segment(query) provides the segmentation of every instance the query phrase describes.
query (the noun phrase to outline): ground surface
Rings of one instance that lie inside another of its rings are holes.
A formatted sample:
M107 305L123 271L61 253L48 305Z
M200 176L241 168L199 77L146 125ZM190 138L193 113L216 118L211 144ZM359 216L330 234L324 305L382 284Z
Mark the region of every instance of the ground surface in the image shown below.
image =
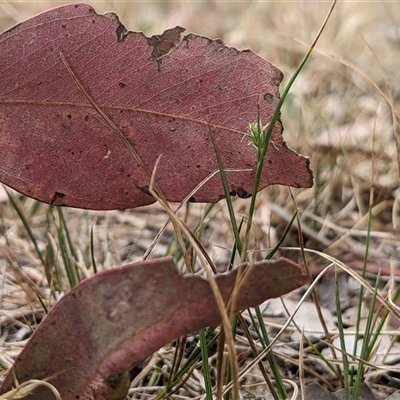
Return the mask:
M397 138L400 132L393 120L394 111L400 113L400 54L400 9L395 2L339 2L313 56L296 82L282 113L285 139L290 147L309 157L315 177L314 188L294 191L302 220L307 259L314 277L331 262L310 252L317 250L334 257L356 271L361 271L366 249L368 210L372 203L373 215L367 279L373 285L380 267L382 276L380 287L383 296L388 290L389 274L399 277L400 257L399 168ZM223 1L107 2L97 1L92 4L99 13L114 10L129 30L142 30L150 37L178 24L189 31L214 38L221 37L226 44L240 48L250 48L283 70L287 82L318 30L330 6L327 2L227 2ZM35 293L30 289L29 279L35 283L44 297L52 298L46 275L22 224L9 202L4 199L0 206L0 275L2 279L0 363L7 369L43 313ZM162 209L157 205L136 210L99 212L65 209L64 213L82 265L90 265L90 228L94 226L95 257L99 268L104 269L140 258L165 220ZM311 351L308 343L299 354L299 332L294 327L287 329L274 349L283 375L297 384L318 382L331 391L341 388L338 380ZM263 191L258 200L254 224L253 250L267 249L274 245L291 217L294 208L286 188L274 187ZM392 317L380 336L382 345L370 361L366 381L376 399L385 399L399 388L399 354L397 338L398 321ZM202 240L216 264L222 268L228 263L233 240L229 227L229 216L222 201L212 212ZM155 374L155 370L167 371L173 355L173 347L167 346L137 371L130 393L131 398L152 398L166 382L163 374ZM44 251L50 247L57 253L57 211L21 197L18 202L28 216L40 248ZM4 30L32 15L64 2L13 2L0 2L0 29ZM347 272L339 276L343 315L351 348L359 287ZM304 334L323 351L327 342L309 297L298 316L297 325L304 330ZM334 338L338 328L335 315L333 273L328 272L317 286L327 325ZM274 301L264 306L264 314L272 338L286 320L286 312L279 301ZM244 394L250 398L267 396L261 376L254 368L243 381ZM203 393L201 371L194 373L174 398L195 398ZM154 251L153 256L174 252L174 246L169 246L174 231L170 227ZM188 223L193 227L206 206L194 205L189 208ZM243 368L253 359L244 340L238 343ZM297 230L293 227L283 243L284 247L299 247ZM288 295L285 303L289 311L294 309L303 291ZM240 199L234 202L238 217L245 214L248 201ZM280 253L299 262L299 251L281 248ZM307 369L303 376L299 376L299 358Z

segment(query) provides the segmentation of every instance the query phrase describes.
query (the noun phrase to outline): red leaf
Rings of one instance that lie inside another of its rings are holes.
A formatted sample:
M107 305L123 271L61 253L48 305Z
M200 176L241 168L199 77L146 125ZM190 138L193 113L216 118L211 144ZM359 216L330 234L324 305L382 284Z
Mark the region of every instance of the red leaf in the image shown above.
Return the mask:
M1 393L7 392L14 384L15 376L20 384L30 379L47 379L59 390L62 400L91 400L109 398L105 394L120 389L118 379L136 363L145 358L173 339L210 325L217 325L220 321L220 315L209 282L197 276L180 276L170 258L164 258L116 268L99 273L76 286L59 301L41 323L7 375L1 388ZM307 279L297 265L286 259L274 261L264 261L248 266L243 265L231 272L217 276L216 280L223 298L226 302L238 281L238 271L247 273L235 300L235 311L255 306L270 298L280 296L306 283ZM41 387L25 400L54 400L48 389Z
M177 27L149 39L141 33L128 32L115 14L97 15L91 6L84 4L72 4L53 9L29 19L0 35L0 181L27 195L51 204L97 209L129 208L152 203L154 199L147 193L149 180L122 142L90 104L71 77L61 59L62 53L83 87L101 109L123 133L151 172L158 157L162 155L155 178L168 200L181 201L205 178L218 169L215 153L210 140L210 129L214 134L225 168L243 170L239 172L226 172L231 192L245 197L251 193L256 162L256 151L246 137L249 124L256 120L258 106L262 123L268 124L279 99L278 87L283 74L268 62L249 50L240 51L226 46L220 41L190 34L179 40L183 28ZM297 187L310 187L313 181L308 159L288 149L281 136L282 127L279 121L275 127L266 159L261 188L275 183ZM198 190L191 201L216 202L225 196L217 173L213 178Z

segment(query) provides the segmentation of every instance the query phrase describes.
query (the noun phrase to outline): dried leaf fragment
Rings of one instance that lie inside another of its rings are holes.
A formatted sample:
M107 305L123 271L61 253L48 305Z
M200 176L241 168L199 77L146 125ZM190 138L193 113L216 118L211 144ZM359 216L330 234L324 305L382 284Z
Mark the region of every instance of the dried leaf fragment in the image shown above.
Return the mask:
M225 46L223 42L192 34L180 38L184 28L177 27L150 38L141 33L129 32L112 12L99 16L90 5L76 3L52 9L23 22L0 35L0 181L29 196L50 204L96 209L125 209L153 203L154 199L148 193L149 179L115 133L90 104L71 77L60 58L62 53L79 81L101 110L112 120L143 160L148 170L152 171L158 157L162 156L156 172L156 181L169 201L181 201L203 180L218 169L216 158L210 139L211 128L225 168L235 170L226 173L231 192L236 194L239 187L247 196L251 194L257 159L256 151L245 138L249 124L256 120L258 107L263 125L268 123L277 105L282 72L250 50L241 51ZM303 187L312 187L312 175L308 159L287 148L282 136L282 125L279 121L275 126L272 139L274 143L268 150L260 188L275 184ZM219 174L215 175L191 197L195 202L215 202L225 197Z
M33 379L46 379L57 388L63 400L99 400L113 397L126 387L126 373L132 366L175 338L220 322L220 315L209 282L197 276L180 276L171 258L162 258L115 268L102 272L82 282L62 298L40 324L6 376L1 388L1 393L5 393L13 387L15 375L20 383ZM270 298L280 296L306 283L307 279L297 265L286 259L279 259L275 261L265 261L250 265L242 265L229 273L218 275L216 280L224 300L228 300L239 278L238 274L246 273L246 278L241 285L234 303L235 311L255 306ZM53 400L53 396L47 388L40 387L25 400Z

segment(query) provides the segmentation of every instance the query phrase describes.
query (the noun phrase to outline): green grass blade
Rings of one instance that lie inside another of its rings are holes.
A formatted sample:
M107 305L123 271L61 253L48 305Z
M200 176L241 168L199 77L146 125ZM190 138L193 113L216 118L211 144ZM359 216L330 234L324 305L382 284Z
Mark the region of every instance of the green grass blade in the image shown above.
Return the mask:
M59 218L61 223L62 229L63 229L65 234L66 242L68 245L69 251L71 255L75 261L78 261L78 259L74 246L72 242L70 233L65 219L63 211L61 207L57 207L57 210Z
M94 253L94 237L93 226L91 226L90 231L90 250L91 260L93 268L94 273L96 274L97 272L97 266Z
M31 287L39 301L46 315L49 312L48 308L45 304L41 295L38 291L35 286L33 286Z
M350 400L350 395L351 377L349 373L349 362L346 351L346 347L344 329L342 317L340 296L339 285L337 277L337 268L335 265L335 298L337 318L341 350L343 367L344 378L345 399Z
M175 374L173 381L171 383L171 388L179 384L184 378L200 360L202 356L201 354L200 343L192 351L186 361L179 371L179 372ZM215 327L210 327L205 330L205 335L208 341L207 348L207 352L209 352L211 347L215 345L218 339L218 335L214 335L210 340L210 336L214 334L215 330ZM156 396L154 400L160 400L166 397L171 394L165 389Z
M252 222L255 209L256 199L264 163L265 156L267 151L274 127L280 116L282 107L294 83L310 57L312 52L322 33L331 15L336 4L336 0L334 0L330 9L320 29L305 55L284 89L275 111L265 130L262 127L259 117L257 119L256 126L252 126L256 129L252 132L258 136L256 143L258 152L258 160L249 211L249 218L242 250L241 255L242 262L246 259Z
M262 374L267 385L274 400L281 400L266 372L262 363L260 361L259 366ZM247 309L248 313L252 322L253 327L261 344L264 350L267 346L266 341L265 343L264 338L259 329L259 324L254 317L250 309ZM254 350L253 348L254 357L258 355L258 353L255 348ZM249 342L252 340L250 335ZM252 347L251 343L250 346Z
M283 382L281 374L273 352L274 351L269 351L266 356L272 373L274 377L276 386L279 394L279 399L284 399L288 398L285 386ZM270 342L269 338L265 324L260 308L256 306L255 310L258 323L261 330L263 347L265 348L269 346Z
M203 328L199 331L200 341L200 345L201 355L203 364L203 373L206 395L206 400L213 400L213 393L212 388L211 373L209 364L208 359L208 354L207 339L206 332Z
M236 218L228 185L221 157L215 140L214 136L210 128L210 134L213 146L216 156L219 170L221 179L223 185L224 191L232 228L235 239L235 245L240 255L242 251L242 244L239 233L238 227L236 222Z
M28 211L29 217L31 217L35 216L43 204L42 202L36 200L32 202L31 206L30 206Z
M383 330L385 324L388 316L389 316L390 312L391 311L387 310L383 313L383 315L371 339L369 344L370 352L371 352L373 348L374 348L382 330ZM400 287L399 285L396 289L395 293L391 299L394 304L397 300L400 296Z
M68 280L70 288L71 290L77 284L77 280L75 276L74 269L69 256L66 244L66 242L65 238L61 229L58 229L58 238L60 251L64 266L65 270Z
M68 279L69 285L71 289L78 283L78 280L76 268L69 251L69 247L67 235L67 231L63 225L60 215L62 215L60 208L57 208L57 213L59 217L59 222L56 227L60 253L62 258L66 274Z
M372 351L374 347L370 345L370 338L372 337L373 327L373 322L375 314L375 306L377 297L380 278L380 273L378 273L375 286L369 310L365 328L364 337L361 350L361 355L360 357L362 361L369 361L370 356ZM364 380L364 374L365 370L364 363L360 362L358 365L356 378L355 379L353 393L353 399L358 400L360 393L361 385Z
M5 188L7 194L11 204L17 213L25 228L39 258L43 266L46 266L45 259L42 252L39 247L38 243L32 230L30 226L29 222L21 208L19 206L13 195Z
M56 233L55 229L56 225L54 213L54 207L50 206L47 209L46 217L47 225L47 236L48 240L46 248L46 260L47 264L45 269L49 285L56 292L62 292L68 289L64 287L63 280L63 273L58 255L58 248L55 237L56 237Z
M271 259L274 255L279 249L288 233L289 233L290 229L291 228L298 213L298 210L296 210L291 219L287 225L283 233L279 239L277 243L274 247L267 255L265 258L266 259Z
M173 359L171 364L171 368L170 372L166 386L166 391L169 392L172 390L174 378L179 367L181 358L179 355L182 349L182 338L178 338L175 342L175 349ZM184 343L186 343L186 338L184 338Z

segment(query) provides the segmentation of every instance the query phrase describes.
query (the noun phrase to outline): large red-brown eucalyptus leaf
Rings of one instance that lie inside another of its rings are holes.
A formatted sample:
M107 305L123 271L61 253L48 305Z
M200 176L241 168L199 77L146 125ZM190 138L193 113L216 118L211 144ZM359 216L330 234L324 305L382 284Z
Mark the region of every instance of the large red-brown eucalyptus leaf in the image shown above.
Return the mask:
M152 203L154 199L146 192L150 181L118 137L90 104L71 77L62 61L61 53L85 90L128 139L149 170L153 170L157 158L162 155L155 178L169 201L181 201L205 178L218 168L210 136L212 130L225 168L243 170L239 172L226 172L231 192L245 198L251 192L256 162L256 150L250 145L246 136L249 124L256 120L259 107L262 124L268 124L277 104L282 73L267 61L248 50L241 51L225 46L221 41L190 34L181 39L183 28L177 27L149 39L143 33L128 32L115 14L97 15L91 6L84 4L72 4L50 10L21 23L0 35L0 181L27 195L51 204L97 209L129 208ZM288 149L281 136L282 127L279 121L275 127L266 160L261 186L280 184L298 187L311 187L312 180L308 159ZM192 201L215 202L224 197L220 178L218 173L193 196Z
M14 383L15 376L20 384L30 379L48 379L59 391L63 400L95 400L113 398L110 393L120 390L121 376L135 364L175 338L220 322L220 315L209 282L198 276L180 276L170 258L164 258L124 266L101 272L79 284L60 300L40 324L8 373L1 388L2 393L10 390ZM275 261L265 261L250 265L242 265L230 273L218 275L216 280L223 298L227 301L242 273L246 272L246 279L242 283L235 302L234 311L255 306L270 298L280 296L308 282L297 265L286 259L281 258ZM26 399L53 400L49 390L44 388Z

